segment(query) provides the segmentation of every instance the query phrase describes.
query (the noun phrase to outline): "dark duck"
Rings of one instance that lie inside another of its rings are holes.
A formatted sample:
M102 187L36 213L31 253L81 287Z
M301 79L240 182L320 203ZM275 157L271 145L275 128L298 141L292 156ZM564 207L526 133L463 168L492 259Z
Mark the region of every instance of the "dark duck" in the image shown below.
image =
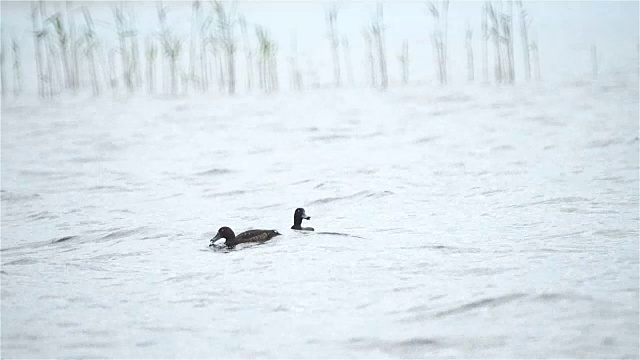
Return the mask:
M308 220L310 220L310 217L308 216L303 208L297 208L294 213L294 224L291 228L291 229L298 230L310 231L314 231L314 228L310 227L303 227L301 226L302 222L303 219Z
M223 238L225 239L225 245L230 248L242 243L247 243L264 242L276 236L281 235L277 230L249 230L236 235L231 228L225 226L220 228L215 236L211 240L210 246L213 246L214 242Z

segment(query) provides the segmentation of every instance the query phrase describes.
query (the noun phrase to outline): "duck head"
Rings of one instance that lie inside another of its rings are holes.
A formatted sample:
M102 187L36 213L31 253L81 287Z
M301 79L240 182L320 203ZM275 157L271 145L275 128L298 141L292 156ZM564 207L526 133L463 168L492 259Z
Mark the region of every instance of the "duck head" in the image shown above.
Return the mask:
M210 240L212 244L216 242L218 240L224 238L226 243L228 240L229 242L234 240L235 238L235 233L230 228L225 226L220 228L215 236Z
M308 216L303 208L297 208L294 213L294 224L291 229L298 230L312 230L311 228L307 229L306 228L302 228L301 225L303 219L308 220L310 219L310 216Z
M303 220L301 219L310 220L310 216L308 216L303 208L298 208L295 210L294 217L294 221L297 219Z

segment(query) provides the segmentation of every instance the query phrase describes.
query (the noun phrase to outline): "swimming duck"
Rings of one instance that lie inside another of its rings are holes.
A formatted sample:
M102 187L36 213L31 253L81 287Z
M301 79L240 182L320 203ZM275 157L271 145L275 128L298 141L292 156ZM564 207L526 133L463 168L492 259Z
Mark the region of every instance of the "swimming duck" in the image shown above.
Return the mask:
M224 238L225 240L225 245L228 247L233 247L238 244L242 243L255 242L264 242L276 236L281 235L278 231L274 230L249 230L236 235L231 228L225 226L220 228L215 236L211 240L211 247L215 241Z
M296 230L314 231L314 228L310 227L302 227L301 224L303 219L310 220L310 217L308 216L303 208L297 208L294 213L294 225L290 228Z

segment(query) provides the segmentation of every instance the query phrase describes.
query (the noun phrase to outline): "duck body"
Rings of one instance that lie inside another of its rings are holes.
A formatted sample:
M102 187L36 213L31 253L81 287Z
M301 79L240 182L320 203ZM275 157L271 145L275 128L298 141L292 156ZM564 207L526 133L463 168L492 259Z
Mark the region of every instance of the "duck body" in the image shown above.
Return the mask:
M294 213L294 225L290 228L294 230L309 231L314 231L314 227L303 227L301 226L302 222L303 219L310 220L310 216L308 216L303 208L297 208Z
M290 228L294 230L309 231L314 231L314 228L312 227L305 227L293 225L293 226Z
M281 235L277 230L264 230L260 229L250 230L243 232L237 235L228 227L221 227L216 235L211 240L211 245L216 241L223 238L225 239L225 245L228 247L233 247L238 244L243 243L264 242L276 236Z

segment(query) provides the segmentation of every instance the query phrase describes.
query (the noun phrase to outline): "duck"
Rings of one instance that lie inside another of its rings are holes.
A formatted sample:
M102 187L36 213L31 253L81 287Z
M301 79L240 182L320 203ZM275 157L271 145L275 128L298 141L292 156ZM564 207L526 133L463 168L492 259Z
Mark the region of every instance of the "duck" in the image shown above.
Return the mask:
M310 220L310 217L308 216L303 208L297 208L294 213L294 224L291 228L291 229L296 230L311 231L315 231L313 227L302 227L301 224L303 219Z
M218 231L216 235L210 240L211 242L210 246L213 246L214 242L223 238L225 239L225 245L229 248L235 247L236 245L241 243L264 242L281 234L276 230L263 230L261 229L249 230L236 235L232 229L226 226L222 226Z

